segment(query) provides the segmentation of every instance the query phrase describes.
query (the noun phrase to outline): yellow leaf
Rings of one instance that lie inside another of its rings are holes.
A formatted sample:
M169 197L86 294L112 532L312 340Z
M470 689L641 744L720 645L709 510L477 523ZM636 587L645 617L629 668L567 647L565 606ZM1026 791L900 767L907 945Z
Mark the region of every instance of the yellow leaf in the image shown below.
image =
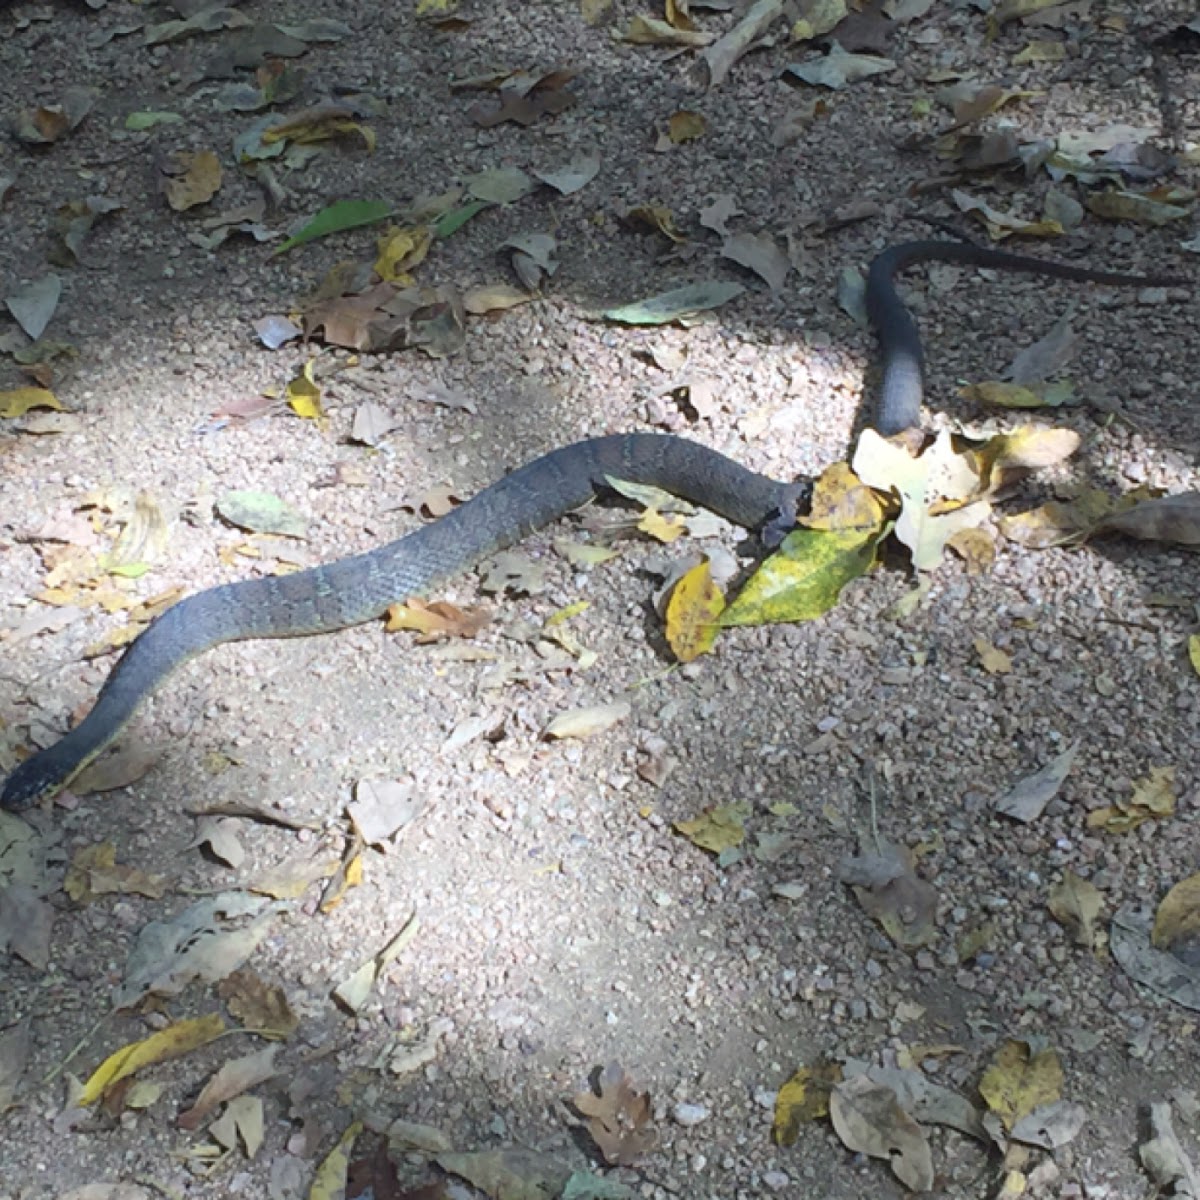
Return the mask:
M745 838L744 820L752 810L747 802L736 802L726 806L707 810L698 817L691 820L678 821L674 823L675 829L701 848L718 854L741 845Z
M1194 633L1189 636L1188 643L1188 654L1190 662L1197 675L1200 675L1200 633Z
M835 462L825 469L815 483L809 513L799 519L801 524L812 529L867 532L881 530L885 514L884 499L856 476L847 462ZM894 515L895 506L892 502L891 510Z
M671 592L666 611L666 638L678 661L686 663L711 650L720 627L717 620L725 606L724 597L713 581L709 562L705 560L690 570L678 580Z
M980 658L981 665L988 674L1011 674L1013 667L1012 660L1010 656L990 643L986 638L980 637L974 640L973 645Z
M1156 817L1165 817L1173 814L1176 800L1175 789L1176 772L1173 766L1153 767L1149 775L1135 782L1132 804Z
M294 377L287 385L287 398L290 406L301 418L322 421L325 415L321 403L321 390L314 377L315 359L310 359L305 363L301 374Z
M1189 877L1174 885L1164 898L1156 912L1151 941L1156 948L1169 951L1175 944L1193 940L1200 932L1200 873Z
M427 225L400 228L391 227L377 239L377 258L373 268L383 281L405 285L412 284L412 277L407 272L421 263L425 258L432 243L432 230Z
M341 1200L346 1190L350 1153L357 1137L363 1127L362 1122L355 1121L346 1130L335 1147L317 1168L308 1195L308 1200ZM420 3L436 3L438 0L420 0Z
M676 539L686 532L686 526L681 516L673 513L663 514L652 508L644 512L638 523L638 529L664 543L668 543Z
M0 419L10 419L22 417L33 408L46 408L62 411L64 406L50 390L36 387L23 387L0 392Z
M225 1031L225 1022L219 1013L203 1017L179 1021L140 1041L126 1045L107 1058L90 1076L77 1102L81 1106L88 1106L98 1101L109 1087L149 1065L179 1057L218 1038Z
M1056 1051L1050 1048L1034 1054L1027 1042L1010 1040L999 1049L980 1081L979 1090L989 1109L998 1115L1006 1129L1012 1129L1016 1122L1037 1108L1060 1098L1063 1082L1062 1066Z
M672 143L679 144L686 141L697 139L703 135L706 130L706 120L701 114L687 110L676 111L668 120L668 137Z
M829 1098L832 1087L842 1080L843 1074L840 1064L828 1063L800 1069L780 1089L776 1097L772 1132L775 1142L782 1146L791 1146L798 1140L801 1125L825 1118L829 1113Z

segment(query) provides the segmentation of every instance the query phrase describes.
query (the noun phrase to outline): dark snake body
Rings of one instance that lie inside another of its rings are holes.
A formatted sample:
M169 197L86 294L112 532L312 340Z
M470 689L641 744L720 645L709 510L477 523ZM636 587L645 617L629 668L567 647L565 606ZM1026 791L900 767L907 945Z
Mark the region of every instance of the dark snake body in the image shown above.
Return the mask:
M56 742L16 767L0 795L0 806L17 812L62 789L121 733L142 701L180 664L215 645L234 640L316 634L359 624L379 617L391 603L423 593L588 502L605 487L605 476L656 486L705 507L746 528L757 529L790 517L799 487L771 480L700 444L669 435L629 434L588 439L556 450L521 467L433 523L377 549L287 576L257 578L211 588L185 599L162 614L130 646L110 674L93 708L80 724ZM1175 279L1115 274L996 251L968 243L929 241L895 245L874 259L868 275L867 310L880 342L883 378L874 424L883 434L918 425L923 392L921 345L917 326L895 291L894 274L920 261L937 260L1045 274L1068 279L1117 284L1180 283Z

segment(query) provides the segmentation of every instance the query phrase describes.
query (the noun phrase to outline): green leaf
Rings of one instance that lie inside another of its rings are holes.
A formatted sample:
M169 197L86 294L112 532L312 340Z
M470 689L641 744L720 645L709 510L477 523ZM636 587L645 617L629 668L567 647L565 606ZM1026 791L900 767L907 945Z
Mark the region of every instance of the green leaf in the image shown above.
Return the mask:
M302 244L328 235L379 222L391 216L395 210L389 202L377 200L345 200L335 202L319 212L305 226L275 249L276 255Z
M701 311L715 308L742 294L746 289L736 282L724 280L710 280L678 288L626 305L604 311L602 315L608 319L634 325L658 325L687 318Z
M434 235L437 239L444 239L456 232L471 219L484 209L491 206L488 201L476 199L445 213L436 220L433 225Z
M163 111L141 111L130 113L125 120L125 129L133 131L144 131L159 125L179 123L184 119L179 113Z
M787 536L778 552L770 557L751 578L740 594L718 619L721 626L752 625L813 620L834 607L843 586L862 575L874 564L877 544L887 533L798 529Z

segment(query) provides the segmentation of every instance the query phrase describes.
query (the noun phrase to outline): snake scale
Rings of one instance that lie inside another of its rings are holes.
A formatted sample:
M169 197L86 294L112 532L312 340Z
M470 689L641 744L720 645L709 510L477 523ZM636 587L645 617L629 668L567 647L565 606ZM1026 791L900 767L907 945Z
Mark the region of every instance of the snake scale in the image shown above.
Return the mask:
M717 451L677 436L635 433L594 438L560 448L517 469L433 523L374 550L286 576L251 579L206 589L169 608L136 638L112 670L90 712L73 730L15 767L0 794L0 807L18 812L62 789L121 733L142 701L183 662L216 645L236 640L318 634L377 619L391 603L423 593L586 503L605 487L605 476L653 485L701 505L746 528L759 530L788 521L805 485L779 482L750 471ZM903 242L881 253L870 265L866 293L867 312L879 340L882 380L872 425L886 435L918 425L923 393L923 359L918 327L897 293L893 279L898 272L922 261L945 261L1103 284L1134 285L1187 283L1173 277L1127 275L1001 252L969 242L936 241Z

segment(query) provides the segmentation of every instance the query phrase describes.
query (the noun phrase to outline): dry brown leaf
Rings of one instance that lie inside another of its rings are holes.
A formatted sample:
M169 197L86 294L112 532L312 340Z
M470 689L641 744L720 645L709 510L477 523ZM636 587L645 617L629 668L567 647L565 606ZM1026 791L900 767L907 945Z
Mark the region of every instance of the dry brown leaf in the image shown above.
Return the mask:
M649 1094L637 1091L630 1076L614 1061L606 1066L597 1079L598 1092L590 1091L577 1094L572 1103L587 1119L587 1129L607 1162L616 1165L629 1165L639 1160L657 1144L658 1137L652 1123L652 1108Z

